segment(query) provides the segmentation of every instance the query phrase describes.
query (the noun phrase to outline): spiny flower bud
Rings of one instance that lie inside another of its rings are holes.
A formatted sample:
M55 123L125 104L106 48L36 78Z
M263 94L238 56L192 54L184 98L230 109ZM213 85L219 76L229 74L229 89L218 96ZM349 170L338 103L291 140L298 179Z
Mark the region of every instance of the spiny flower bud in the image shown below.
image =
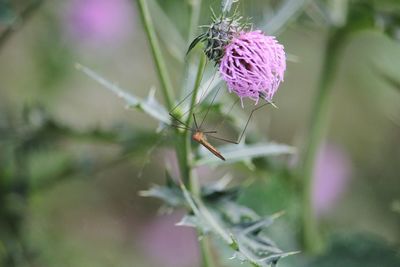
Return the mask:
M199 42L203 42L205 45L204 52L210 61L215 62L215 65L219 65L222 57L223 57L225 47L230 43L233 38L249 27L249 24L241 22L241 18L235 14L231 17L227 17L223 15L216 17L214 13L213 18L213 22L211 25L203 26L208 29L202 34L195 38L189 47L188 52L190 52Z
M232 18L223 18L221 17L212 23L205 34L204 39L206 47L205 47L204 51L207 57L212 60L218 65L224 54L224 49L238 32L239 26L239 22Z
M229 91L236 93L241 99L248 97L257 103L260 97L270 102L274 94L277 90L284 77L284 72L286 68L286 58L283 45L279 44L274 36L266 36L260 31L252 31L250 32L243 32L233 38L229 44L224 47L224 53L219 65L219 70L222 77L226 81Z

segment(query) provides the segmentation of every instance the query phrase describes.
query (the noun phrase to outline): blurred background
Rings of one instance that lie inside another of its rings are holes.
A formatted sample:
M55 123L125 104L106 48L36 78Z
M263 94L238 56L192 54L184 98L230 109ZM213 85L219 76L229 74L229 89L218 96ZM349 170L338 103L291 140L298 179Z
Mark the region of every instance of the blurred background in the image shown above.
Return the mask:
M199 267L196 235L192 229L173 226L181 219L181 211L160 215L161 201L138 196L138 192L147 189L153 184L163 184L165 179L165 164L175 165L174 153L168 145L168 138L156 134L157 122L140 112L125 108L122 101L77 70L74 65L78 62L87 66L136 95L146 97L151 87L159 88L151 55L134 0L71 0L67 1L1 0L0 8L0 266L134 266ZM319 150L314 174L313 201L318 220L328 243L338 242L335 259L352 257L353 242L364 245L353 254L364 252L384 265L358 265L350 263L341 266L399 266L400 213L400 5L397 1L351 1L379 6L379 12L373 14L373 27L358 32L348 39L340 56L330 103L329 120L324 143ZM308 1L275 34L286 50L289 59L285 79L274 99L280 109L264 110L254 117L251 130L276 142L299 146L303 143L325 51L328 23L320 6L326 6L337 23L341 24L341 13L336 4L348 1ZM239 166L233 166L239 179L252 174L256 180L245 188L241 200L263 215L285 209L297 213L298 201L286 178L294 159L282 158L270 163L269 170L252 173ZM151 1L150 9L163 43L169 71L175 84L179 84L182 67L182 51L172 49L168 42L186 34L188 1L179 0ZM242 14L250 17L257 26L265 26L284 1L245 0L240 6ZM296 222L289 217L283 218L274 235L281 247L300 250ZM209 5L218 11L219 1L203 0L200 24L208 24L210 20ZM228 171L204 167L201 171L208 179ZM295 266L304 255L284 259L281 266ZM241 264L220 259L221 267ZM317 266L340 266L322 264L332 260L328 254ZM156 89L156 96L161 102L161 93Z

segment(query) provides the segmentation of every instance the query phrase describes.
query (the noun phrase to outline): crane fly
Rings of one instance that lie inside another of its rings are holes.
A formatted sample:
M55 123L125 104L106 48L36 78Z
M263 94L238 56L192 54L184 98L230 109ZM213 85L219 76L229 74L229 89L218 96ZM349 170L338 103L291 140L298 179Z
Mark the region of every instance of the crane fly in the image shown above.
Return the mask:
M226 160L218 150L206 140L206 138L203 132L199 131L197 131L192 135L192 139L202 145L212 153L216 156L222 160Z
M202 131L201 127L208 113L209 109L207 109L207 112L202 121L201 122L200 127L198 123L197 124L196 116L194 113L192 114L195 127L194 129L188 126L178 118L172 113L173 111L176 107L168 113L175 120L181 124L179 125L171 125L177 128L188 130L192 132L192 140L193 140L198 143L204 147L217 157L224 161L226 160L224 156L218 150L218 149L208 142L207 137L208 135L213 133L217 133L218 132L214 130L212 131ZM212 102L214 102L215 98L218 93L219 89L218 89L216 94L213 99Z
M266 105L271 104L275 107L273 103L269 101L253 109L250 114L248 118L244 128L239 136L238 140L231 140L212 135L217 133L217 130L207 131L203 131L202 126L208 114L211 107L215 100L220 88L218 88L216 93L213 98L211 103L204 116L200 124L197 122L195 113L192 113L195 128L190 127L186 124L183 121L173 114L173 111L184 101L182 101L173 109L168 114L180 125L172 124L173 128L174 127L190 131L192 132L192 140L200 144L217 157L222 160L226 160L222 153L210 143L208 142L207 137L211 137L211 138L226 142L235 144L239 144L249 124L251 118L256 110L260 109ZM237 99L230 108L229 111L230 112L240 99ZM188 109L183 115L190 111ZM225 118L224 118L221 124L224 122ZM184 100L188 97L187 95Z
M207 133L216 133L216 131L203 132L198 126L196 119L195 114L193 114L193 117L196 128L196 131L193 133L192 138L195 141L202 145L212 153L216 156L222 160L226 160L218 150L212 145L207 141L206 136Z

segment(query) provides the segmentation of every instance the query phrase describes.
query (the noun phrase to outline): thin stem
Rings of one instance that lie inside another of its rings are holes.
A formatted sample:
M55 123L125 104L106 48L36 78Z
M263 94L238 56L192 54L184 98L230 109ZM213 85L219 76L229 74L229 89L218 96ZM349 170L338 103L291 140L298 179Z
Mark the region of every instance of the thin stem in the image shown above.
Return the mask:
M190 105L189 115L188 116L187 122L190 126L191 118L195 118L193 115L194 108L196 104L196 100L199 88L200 88L201 82L206 64L206 58L204 54L201 54L195 81L194 88ZM214 266L212 258L210 251L208 239L205 237L200 240L200 247L202 258L202 267L210 267ZM189 189L193 195L200 199L201 197L201 188L198 181L198 178L191 174L189 182ZM190 147L190 141L186 144ZM189 141L189 137L185 139Z
M172 88L169 76L168 75L157 38L151 20L147 5L145 0L137 0L141 17L148 37L156 65L159 78L162 85L163 94L169 110L173 109L172 92ZM189 187L192 194L200 196L200 189L197 178L196 180L192 173L191 166L189 163L190 147L190 141L188 137L189 130L184 130L182 135L177 129L177 132L176 150L180 172L185 185ZM200 60L191 101L188 119L186 125L190 125L191 118L193 113L193 109L202 78L206 62L204 55L202 55ZM191 0L190 23L189 34L188 38L191 39L197 26L199 18L201 0ZM203 267L211 267L211 260L205 239L200 242L200 247L203 260Z
M198 177L195 176L192 171L189 163L190 145L190 140L188 137L189 131L184 131L184 134L180 135L179 138L181 146L178 145L177 149L178 161L180 167L181 173L182 178L185 184L189 189L191 193L198 198L201 198L201 189L198 181ZM193 91L189 111L188 118L185 125L190 125L193 114L193 110L195 105L196 99L203 75L206 62L206 58L202 53L199 64L197 72ZM212 267L213 265L208 242L207 243L207 238L204 238L199 241L200 246L200 250L202 258L202 267Z
M191 120L194 108L194 107L196 104L196 100L198 92L198 91L200 87L204 72L206 64L206 58L204 54L202 53L200 57L200 59L196 75L195 84L194 84L192 96L190 104L190 108L186 124L189 125L190 125Z
M195 35L197 28L199 20L201 8L201 4L202 0L188 0L190 5L189 13L190 21L188 37L188 43L189 45ZM192 117L193 111L203 75L206 63L206 59L203 53L200 59L192 96L189 113L187 121L187 125L189 125ZM206 238L202 238L199 243L200 245L200 250L202 258L202 267L212 267L213 265L212 257L210 253L209 245ZM191 175L189 177L189 186L191 193L197 196L197 197L201 197L201 190L198 182L198 178ZM190 145L189 138L186 137L186 151L189 152ZM185 60L185 74L186 76L189 69L189 62ZM184 135L187 136L187 134Z
M160 45L155 32L154 26L152 22L149 10L147 4L147 0L137 0L139 11L148 40L150 44L151 49L154 61L155 61L157 72L157 74L161 83L161 87L167 107L171 109L173 104L172 97L173 92L172 85L166 66L164 59L162 55Z
M202 267L213 267L214 265L210 251L210 247L207 238L204 237L200 242L200 248L202 259Z
M203 75L206 63L206 57L202 53L200 60L197 72L191 101L190 108L187 121L187 125L189 125L192 117L193 111ZM190 0L190 9L189 14L190 18L190 22L188 38L188 42L189 44L194 37L198 24L201 7L201 0ZM199 242L202 259L202 267L209 267L213 266L212 257L210 253L209 245L206 238L204 238ZM201 195L201 190L198 181L197 177L194 177L190 172L189 181L189 188L190 192L198 197L202 196ZM189 138L186 137L186 151L189 152L190 147L190 143ZM186 61L185 71L189 70L188 69L188 62ZM187 134L184 135L187 136Z
M152 53L156 66L159 79L162 86L161 87L166 105L169 110L173 109L172 92L172 87L171 83L170 78L167 71L165 62L161 52L160 46L158 40L156 36L154 27L151 19L146 0L137 0L139 11L151 48ZM179 134L178 128L176 131L177 136L175 144L178 162L182 179L185 183L188 183L191 171L188 162L189 148L187 145L187 138L186 131L184 131L184 134Z
M326 49L324 61L317 94L314 100L309 128L305 148L301 157L302 161L299 166L299 177L303 180L302 201L302 216L303 238L304 245L307 251L314 253L320 252L324 249L324 245L318 229L318 225L312 205L312 195L313 173L316 156L318 149L324 137L328 122L329 108L329 100L332 87L337 68L337 61L340 43L343 41L340 31L336 30L330 33Z
M185 185L192 191L194 185L192 186L193 182L192 175L189 162L190 148L190 139L188 135L190 132L186 130L181 134L179 136L176 149L177 151L178 161L180 169L182 179ZM206 60L204 55L202 55L199 64L192 95L188 117L186 121L185 125L190 125L196 98L203 74Z

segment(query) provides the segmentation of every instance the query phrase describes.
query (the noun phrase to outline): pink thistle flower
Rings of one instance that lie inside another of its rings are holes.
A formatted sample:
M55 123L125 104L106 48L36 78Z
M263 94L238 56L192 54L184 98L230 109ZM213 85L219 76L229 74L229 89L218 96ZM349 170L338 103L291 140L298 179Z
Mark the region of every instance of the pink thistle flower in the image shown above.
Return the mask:
M253 31L249 32L241 32L238 36L233 38L231 42L225 47L224 55L220 63L219 72L227 84L229 91L235 93L242 99L248 97L257 103L260 97L268 101L271 101L280 84L283 80L286 67L286 58L283 45L279 44L274 36L266 36L260 31Z

